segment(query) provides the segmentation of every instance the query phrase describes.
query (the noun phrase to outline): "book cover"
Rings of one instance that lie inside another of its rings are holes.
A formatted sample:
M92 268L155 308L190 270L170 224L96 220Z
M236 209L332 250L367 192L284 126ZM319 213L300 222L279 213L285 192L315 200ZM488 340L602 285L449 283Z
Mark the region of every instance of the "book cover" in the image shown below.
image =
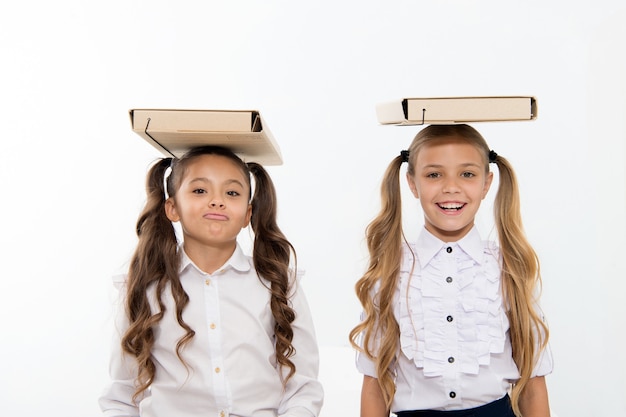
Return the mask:
M280 149L271 132L258 111L254 110L189 110L167 109L131 109L129 112L131 120L132 130L165 155L169 157L180 157L191 148L209 145L222 146L230 149L241 157L245 162L255 162L265 165L279 165L283 163Z
M493 121L517 121L532 120L537 117L537 103L535 98L531 96L488 96L483 97L449 97L427 98L408 98L377 104L376 109L379 124L410 125L433 124L448 124Z

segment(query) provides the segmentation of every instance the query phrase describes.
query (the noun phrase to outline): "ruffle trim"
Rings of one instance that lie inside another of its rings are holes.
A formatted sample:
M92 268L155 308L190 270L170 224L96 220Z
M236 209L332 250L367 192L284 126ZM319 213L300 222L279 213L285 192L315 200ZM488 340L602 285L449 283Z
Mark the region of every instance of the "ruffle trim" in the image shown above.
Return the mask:
M440 376L450 368L450 361L454 362L460 371L467 374L478 374L480 365L489 365L492 354L503 353L509 324L503 308L500 287L499 251L487 241L479 264L458 246L452 244L453 252L449 254L442 250L431 260L426 270L422 271L417 260L412 277L410 277L416 247L404 247L395 314L400 327L401 351L419 368L423 368L424 376Z

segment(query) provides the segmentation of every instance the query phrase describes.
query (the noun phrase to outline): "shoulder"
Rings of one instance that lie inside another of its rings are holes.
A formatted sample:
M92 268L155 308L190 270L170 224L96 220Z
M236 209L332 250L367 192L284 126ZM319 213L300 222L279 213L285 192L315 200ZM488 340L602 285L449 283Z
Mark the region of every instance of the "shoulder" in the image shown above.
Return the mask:
M414 243L410 243L406 241L402 243L402 249L403 257L409 255L413 255L416 251L416 244Z
M403 271L407 272L413 269L417 255L417 246L413 243L403 242L402 247L402 256L400 270L402 273Z
M235 250L227 262L229 264L236 270L241 272L254 271L255 267L253 257L244 252L239 243L236 244Z
M128 274L126 273L119 273L114 275L111 277L113 285L117 290L120 290L127 285L128 279Z
M499 260L501 256L501 251L499 246L497 242L490 240L484 240L482 241L483 245L483 249L485 256L486 256Z
M300 268L290 267L288 270L288 272L289 298L293 297L302 292L302 282L305 274L305 270Z

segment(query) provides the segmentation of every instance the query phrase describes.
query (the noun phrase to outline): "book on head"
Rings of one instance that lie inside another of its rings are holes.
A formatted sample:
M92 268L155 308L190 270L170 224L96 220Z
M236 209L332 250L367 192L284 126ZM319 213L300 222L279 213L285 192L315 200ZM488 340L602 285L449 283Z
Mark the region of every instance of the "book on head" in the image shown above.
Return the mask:
M280 149L272 134L260 114L257 110L187 110L165 109L131 109L129 112L131 120L132 130L165 155L169 157L180 157L191 148L210 145L226 147L231 150L247 162L256 162L263 165L279 165L283 163Z
M484 96L482 97L449 97L427 98L408 98L377 104L376 109L377 117L380 124L407 125L436 124L450 124L474 122L499 121L515 121L532 120L537 117L537 103L535 98L531 96Z

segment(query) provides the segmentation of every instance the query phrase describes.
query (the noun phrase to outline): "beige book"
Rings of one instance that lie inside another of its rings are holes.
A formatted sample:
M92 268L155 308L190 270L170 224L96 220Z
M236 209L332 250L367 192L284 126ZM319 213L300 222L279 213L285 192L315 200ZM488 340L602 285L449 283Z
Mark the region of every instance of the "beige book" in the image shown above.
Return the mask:
M240 156L246 162L255 162L265 165L279 165L283 163L280 149L272 134L258 111L254 110L188 110L166 109L133 109L129 111L133 130L149 143L168 157L180 157L191 148L209 145L221 146L229 149Z
M407 125L434 124L448 124L493 121L515 121L532 120L537 117L537 102L533 96L492 96L490 97L450 97L428 98L409 98L377 104L376 109L378 121L382 124Z

